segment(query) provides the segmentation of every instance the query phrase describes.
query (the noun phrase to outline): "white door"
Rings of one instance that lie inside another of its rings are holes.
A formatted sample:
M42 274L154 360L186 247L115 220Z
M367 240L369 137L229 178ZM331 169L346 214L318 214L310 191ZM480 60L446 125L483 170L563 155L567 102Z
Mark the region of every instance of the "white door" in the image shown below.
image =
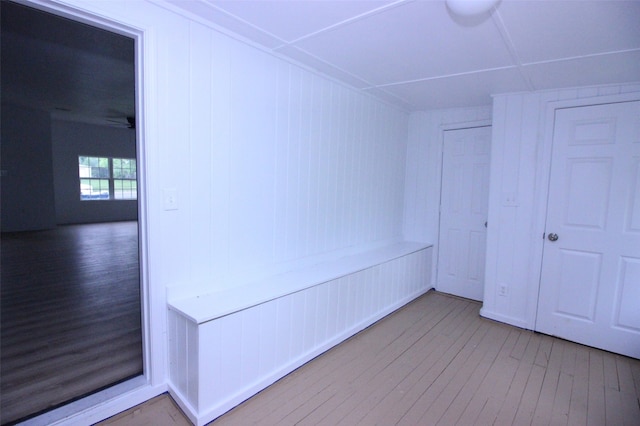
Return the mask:
M595 347L630 356L640 358L640 102L627 102L556 110L555 118L544 249L536 327L538 331Z
M488 193L491 126L444 131L443 162L441 195L438 263L436 288L440 291L476 300L482 300L484 291L484 277L486 246L486 233L488 205Z

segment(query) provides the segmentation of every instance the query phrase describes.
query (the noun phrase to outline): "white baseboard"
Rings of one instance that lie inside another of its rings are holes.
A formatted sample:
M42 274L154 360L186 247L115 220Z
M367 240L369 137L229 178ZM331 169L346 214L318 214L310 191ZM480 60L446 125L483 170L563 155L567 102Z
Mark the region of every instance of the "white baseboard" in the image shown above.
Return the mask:
M484 308L480 308L480 316L500 322L515 326L521 328L531 330L533 329L527 322L521 319L508 316L490 311Z

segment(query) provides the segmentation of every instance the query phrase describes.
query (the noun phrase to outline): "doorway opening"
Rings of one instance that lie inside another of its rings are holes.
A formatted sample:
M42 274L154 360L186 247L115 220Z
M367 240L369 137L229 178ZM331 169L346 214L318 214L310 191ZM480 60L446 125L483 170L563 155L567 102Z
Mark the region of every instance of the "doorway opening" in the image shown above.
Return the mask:
M137 163L139 146L135 125L136 103L135 39L21 4L3 0L1 4L2 109L1 196L2 209L0 246L1 258L0 330L2 346L1 357L0 424L12 424L36 416L144 374L143 309L141 286L140 189ZM83 167L80 158L108 158L110 169ZM99 187L105 178L110 184L105 194Z

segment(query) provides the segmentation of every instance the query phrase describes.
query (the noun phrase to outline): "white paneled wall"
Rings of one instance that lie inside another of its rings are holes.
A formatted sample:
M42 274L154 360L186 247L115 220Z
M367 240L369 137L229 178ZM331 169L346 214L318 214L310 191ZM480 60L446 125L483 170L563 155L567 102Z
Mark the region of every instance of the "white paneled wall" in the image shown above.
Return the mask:
M193 422L199 425L207 423L304 363L426 291L430 288L431 262L431 247L405 243L323 263L319 268L310 268L300 274L276 277L279 281L297 286L298 290L230 312L224 299L233 298L233 290L207 296L210 300L203 302L197 299L170 306L169 314L170 370L171 392ZM321 280L319 284L306 287L300 277ZM327 270L335 277L328 279L320 278Z
M538 297L547 193L551 143L550 120L554 105L570 106L612 102L627 93L640 92L640 85L594 87L525 94L508 94L494 97L489 210L489 229L487 237L487 263L484 300L481 315L528 329L534 329ZM500 286L506 286L508 290L504 295L498 295Z
M165 69L164 80L184 82L178 87L170 88L163 104L171 113L161 132L173 134L161 161L168 174L162 185L178 189L180 209L167 214L175 216L171 252L180 257L172 272L171 293L181 296L235 285L258 274L279 269L281 264L337 250L401 238L407 130L407 114L311 72L220 34L198 23L190 22L174 38L177 44L165 54L176 55L175 61L184 66Z

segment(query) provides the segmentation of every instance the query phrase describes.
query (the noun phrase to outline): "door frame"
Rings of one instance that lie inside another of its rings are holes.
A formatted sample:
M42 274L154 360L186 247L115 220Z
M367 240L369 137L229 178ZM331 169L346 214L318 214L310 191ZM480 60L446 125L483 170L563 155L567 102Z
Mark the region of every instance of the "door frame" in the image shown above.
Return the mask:
M91 424L105 419L159 395L168 390L164 379L165 367L165 345L162 339L163 327L165 315L163 293L150 287L150 252L149 237L150 219L149 215L148 182L150 158L154 156L147 141L153 139L153 128L149 125L150 119L157 116L150 88L156 86L156 78L152 70L156 68L153 54L154 36L153 31L136 26L107 14L100 13L71 4L62 4L54 0L11 0L17 3L86 24L129 37L134 41L135 80L136 144L138 179L138 227L141 309L141 325L143 354L143 374L30 419L28 424Z
M434 257L435 255L434 264L432 279L433 286L437 290L438 277L439 271L437 267L440 257L440 241L441 237L440 233L442 210L441 212L442 194L442 188L444 164L444 147L445 131L460 130L483 127L492 127L493 132L493 123L492 119L481 120L458 123L444 124L439 126L439 142L438 147L439 151L437 154L439 157L437 174L438 178L438 218L434 244L435 246ZM491 162L491 156L489 161Z
M532 330L537 330L537 316L542 274L542 265L544 249L544 237L548 207L548 202L553 144L553 138L555 123L556 110L563 109L618 103L640 101L640 92L633 92L610 95L589 97L566 100L551 101L546 104L546 108L543 118L544 122L543 126L544 130L537 159L534 199L534 232L540 236L533 239L535 246L532 250L533 255L530 260L531 281L528 286L529 311L531 316L528 320Z

